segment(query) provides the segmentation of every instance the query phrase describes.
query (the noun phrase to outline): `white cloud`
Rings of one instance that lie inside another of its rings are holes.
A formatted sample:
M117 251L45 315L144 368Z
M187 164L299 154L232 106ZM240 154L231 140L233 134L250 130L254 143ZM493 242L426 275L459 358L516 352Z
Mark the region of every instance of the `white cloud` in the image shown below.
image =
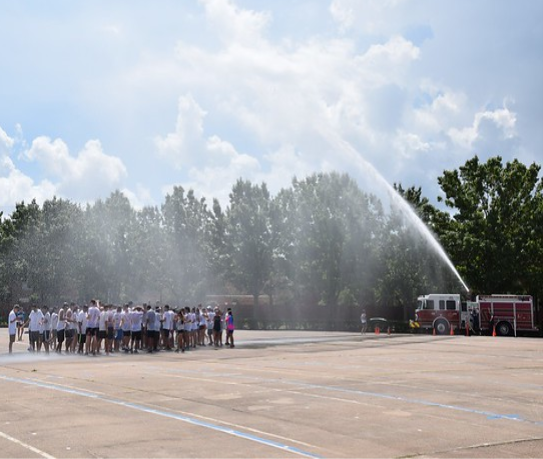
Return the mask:
M516 114L510 111L506 108L502 108L491 111L487 110L476 113L472 125L468 127L458 129L453 127L448 130L448 134L454 143L464 149L471 150L475 142L485 138L483 131L488 124L496 128L490 130L495 137L503 139L513 139L516 135Z
M151 191L146 187L140 183L135 185L135 190L128 188L123 188L121 191L123 194L129 201L132 207L137 210L141 210L146 206L153 206L157 204L153 198Z
M154 142L159 155L166 158L168 162L178 169L184 170L187 176L184 187L191 188L209 198L217 197L224 205L227 201L227 197L233 183L240 177L254 176L260 169L260 164L258 159L247 154L239 153L231 143L222 139L215 134L205 139L203 122L206 113L190 94L179 99L177 120L174 132L168 134L164 137L157 137ZM175 183L162 187L163 193L170 193Z
M33 140L30 149L25 152L25 157L31 161L36 161L52 176L58 180L56 187L62 196L69 196L86 201L91 201L108 194L120 186L127 173L126 169L123 163L118 157L110 156L104 153L101 144L98 140L89 140L77 156L71 156L67 144L61 139L56 139L52 141L48 137L42 136Z
M16 141L13 138L9 137L7 133L0 127L0 154L6 154L10 151Z
M203 120L205 116L205 111L201 109L192 96L190 94L179 98L178 109L178 114L174 132L168 134L163 138L159 136L155 140L155 144L160 155L164 157L178 169L183 169L190 165L199 158L205 147L203 139Z
M174 183L210 196L226 197L237 177L266 182L272 190L286 185L296 176L332 169L356 174L357 155L375 166L389 180L423 184L435 178L435 170L457 167L475 151L525 153L525 162L536 159L533 147L541 144L537 121L542 107L536 103L541 92L539 52L542 35L536 26L541 6L524 4L516 8L486 0L473 3L390 0L333 0L329 2L252 2L231 0L205 0L169 3L157 9L142 2L128 7L122 1L107 14L91 4L65 28L58 27L43 39L24 43L0 75L0 87L13 88L13 101L0 94L4 105L22 107L5 123L22 123L30 132L48 134L82 145L90 137L102 140L89 142L80 152L71 152L63 139L36 138L29 149L17 135L13 139L0 129L0 153L11 152L14 170L30 179L30 187L49 182L63 197L88 200L119 186L137 207L161 200L160 190ZM34 70L26 66L38 48L46 77L39 86L24 78ZM30 17L35 29L54 30L28 6L20 20ZM0 37L10 43L19 31L0 27ZM515 113L500 105L500 100L515 98ZM38 114L28 126L20 113ZM340 138L349 142L354 149L342 148ZM17 164L21 150L29 162ZM78 29L77 42L65 40ZM82 46L90 52L79 58Z
M356 26L360 26L365 33L390 33L391 27L397 23L396 8L406 2L403 0L366 0L362 2L358 0L333 0L330 7L330 11L333 18L340 26L340 29L344 31L352 29Z
M228 45L241 43L254 45L263 39L262 35L271 20L270 14L265 12L258 12L238 7L235 3L227 0L200 0L204 5L211 30L220 37L223 42Z
M35 199L38 204L42 203L47 199L51 198L56 194L57 190L56 186L47 179L36 185L33 179L17 169L11 159L6 155L0 157L0 208L10 212L14 208L16 203L23 201L27 203Z

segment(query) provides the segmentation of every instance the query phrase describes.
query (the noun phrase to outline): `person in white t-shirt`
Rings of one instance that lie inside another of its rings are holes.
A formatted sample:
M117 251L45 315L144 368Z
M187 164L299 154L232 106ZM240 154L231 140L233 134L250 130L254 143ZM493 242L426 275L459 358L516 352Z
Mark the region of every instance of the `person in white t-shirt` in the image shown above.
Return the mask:
M88 312L88 306L84 304L77 316L77 328L78 354L82 354L85 352L87 337ZM87 351L85 355L88 355Z
M40 328L40 338L38 346L38 350L41 350L42 343L46 354L49 354L49 349L51 334L51 315L48 306L43 306L42 311L43 317Z
M16 316L19 312L20 308L18 304L15 304L12 310L9 314L8 319L9 341L9 353L12 354L12 346L15 341L17 333L17 327L20 319Z
M122 307L118 306L113 314L114 338L114 351L119 353L121 344L123 337L123 332L121 324L122 322Z
M91 353L96 356L98 338L100 311L97 300L93 299L92 298L90 307L88 308L87 323L86 353L87 355Z
M57 345L57 332L58 318L58 314L55 307L52 308L51 317L51 347L54 351L55 350Z
M36 305L33 305L28 320L29 337L30 343L29 351L33 352L37 350L39 351L38 346L39 342L40 326L43 318L43 314L40 309L38 309Z
M173 321L174 313L170 309L170 305L165 305L163 314L162 319L162 342L163 346L166 350L171 351L173 342Z
M129 306L127 303L123 308L121 315L121 319L122 341L122 349L125 353L129 353L129 349L131 334L131 323Z
M62 347L65 339L66 317L66 311L68 308L68 304L64 303L63 307L60 308L58 313L57 332L57 343L56 352L60 354L62 351Z
M130 314L131 330L130 353L138 353L138 350L141 350L142 340L142 333L143 315L144 317L142 306L136 306Z
M367 317L365 309L363 309L360 317L361 325L361 334L365 334L367 329Z

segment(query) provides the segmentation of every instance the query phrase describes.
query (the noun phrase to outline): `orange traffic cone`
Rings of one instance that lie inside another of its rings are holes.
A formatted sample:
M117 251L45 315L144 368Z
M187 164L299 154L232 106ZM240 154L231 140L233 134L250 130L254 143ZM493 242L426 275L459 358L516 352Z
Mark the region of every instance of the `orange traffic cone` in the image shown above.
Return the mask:
M380 329L377 325L377 327L375 327L375 334L378 335L380 334Z
M436 334L436 330L434 326L432 334L433 335L435 336Z
M466 323L466 336L469 337L469 325L470 324Z
M454 332L454 327L455 326L451 325L450 330L450 334L452 337L455 333Z
M496 337L496 327L494 324L493 329L492 336L495 337Z

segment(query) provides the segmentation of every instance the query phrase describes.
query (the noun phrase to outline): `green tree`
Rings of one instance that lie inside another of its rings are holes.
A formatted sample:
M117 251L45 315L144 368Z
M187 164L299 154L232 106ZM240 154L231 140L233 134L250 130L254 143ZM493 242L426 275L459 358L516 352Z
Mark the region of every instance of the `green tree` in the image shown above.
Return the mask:
M84 218L85 234L84 250L85 263L81 274L83 278L82 287L83 298L87 300L95 296L106 302L124 302L131 298L131 286L134 279L132 268L132 258L131 249L134 245L131 240L135 223L135 214L127 198L119 191L114 191L105 201L99 200L91 206L87 207Z
M440 236L445 246L459 266L459 271L466 276L469 284L475 293L531 293L541 296L543 249L541 230L543 222L543 180L539 177L540 166L535 163L527 167L516 159L503 165L501 156L494 157L482 164L476 155L457 170L445 171L438 181L445 195L444 202L454 212L449 222L443 222Z
M278 248L276 265L282 271L282 285L292 290L294 304L320 306L325 309L330 323L344 317L348 310L339 316L339 308L367 305L374 302L374 288L378 246L375 242L382 229L382 210L379 200L362 192L354 181L346 174L314 174L301 182L294 178L292 189L282 190L276 199L279 216L274 219L278 236Z
M228 268L225 277L240 291L253 295L254 301L253 318L257 319L259 315L259 297L270 278L272 270L274 243L271 221L271 199L266 184L254 185L249 181L239 179L234 186L230 196L230 203L226 213L226 228L225 237L228 260Z
M208 282L211 230L211 224L212 218L204 198L197 199L192 189L185 194L183 187L174 187L172 194L166 196L166 201L162 207L165 229L166 244L169 248L166 255L167 270L164 276L168 287L174 299L193 302L200 301L208 289Z

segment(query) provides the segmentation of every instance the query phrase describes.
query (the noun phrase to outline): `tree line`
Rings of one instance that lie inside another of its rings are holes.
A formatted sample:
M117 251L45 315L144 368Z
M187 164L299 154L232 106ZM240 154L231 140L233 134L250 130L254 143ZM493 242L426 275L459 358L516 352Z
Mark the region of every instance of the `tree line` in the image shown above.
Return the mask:
M424 238L392 203L386 206L377 195L363 191L348 174L317 173L300 180L295 178L289 187L272 196L265 183L256 184L241 178L234 184L224 210L215 198L211 204L180 186L174 188L161 205L135 210L122 192L114 191L107 199L83 206L65 199L54 198L42 204L18 202L14 211L0 220L0 302L7 306L19 301L17 287L26 284L32 289L32 301L48 304L72 300L86 302L95 297L110 303L153 300L177 305L198 304L211 294L244 294L254 296L252 312L256 319L262 309L258 299L267 294L270 305L283 311L315 311L331 320L347 313L359 314L360 308L405 307L414 303L418 294L433 292L460 292L459 282ZM431 204L419 188L394 185L397 192L406 200L435 235L473 293L521 293L543 298L543 185L538 164L527 166L516 160L504 164L499 156L482 163L475 157L456 170L446 171L438 179L443 196L437 198L443 210Z

